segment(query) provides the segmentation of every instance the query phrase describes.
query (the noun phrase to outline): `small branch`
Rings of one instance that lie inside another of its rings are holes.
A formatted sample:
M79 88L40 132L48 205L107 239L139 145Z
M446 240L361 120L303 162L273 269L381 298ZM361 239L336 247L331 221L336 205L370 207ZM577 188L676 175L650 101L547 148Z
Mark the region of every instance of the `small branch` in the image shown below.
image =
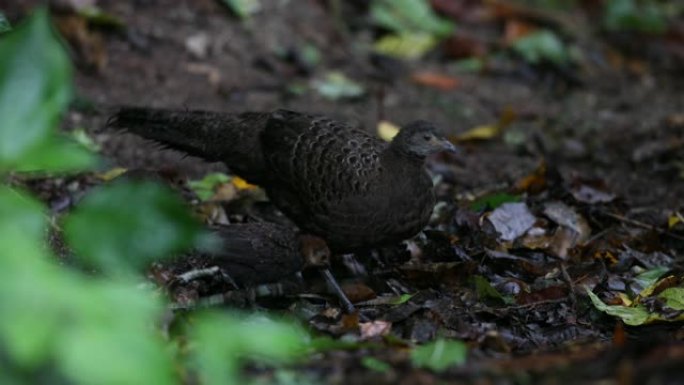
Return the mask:
M625 223L638 227L658 232L660 234L668 236L672 238L684 241L684 236L679 235L652 225L643 222L628 218L618 214L610 213L605 212L604 214L612 218Z

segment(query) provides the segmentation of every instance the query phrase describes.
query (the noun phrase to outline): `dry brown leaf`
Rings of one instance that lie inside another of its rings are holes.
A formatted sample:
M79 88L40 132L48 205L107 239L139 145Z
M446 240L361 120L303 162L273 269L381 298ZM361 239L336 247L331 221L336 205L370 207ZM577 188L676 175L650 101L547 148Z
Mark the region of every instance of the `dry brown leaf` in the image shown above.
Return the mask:
M521 38L526 36L535 31L537 28L536 26L530 23L517 19L513 18L506 21L503 40L505 45L509 46Z
M454 77L447 75L433 72L423 71L418 71L420 72L413 73L411 77L412 81L417 84L429 87L446 91L452 90L458 87L459 83L458 79Z

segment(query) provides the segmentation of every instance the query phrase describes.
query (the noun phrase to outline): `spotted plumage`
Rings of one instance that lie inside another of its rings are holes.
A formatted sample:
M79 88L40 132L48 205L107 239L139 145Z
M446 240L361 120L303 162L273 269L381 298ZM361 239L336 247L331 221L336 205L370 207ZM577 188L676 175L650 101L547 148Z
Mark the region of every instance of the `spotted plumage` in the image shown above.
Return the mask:
M450 142L438 136L430 122L417 121L405 126L391 143L387 143L347 124L324 117L284 110L267 113L224 114L203 112L157 110L138 108L124 108L109 121L112 126L125 128L143 137L212 161L223 161L236 173L249 181L262 185L273 202L304 231L324 238L333 251L342 252L394 243L414 235L427 224L435 201L431 180L424 168L424 160L427 155L440 151L454 149Z

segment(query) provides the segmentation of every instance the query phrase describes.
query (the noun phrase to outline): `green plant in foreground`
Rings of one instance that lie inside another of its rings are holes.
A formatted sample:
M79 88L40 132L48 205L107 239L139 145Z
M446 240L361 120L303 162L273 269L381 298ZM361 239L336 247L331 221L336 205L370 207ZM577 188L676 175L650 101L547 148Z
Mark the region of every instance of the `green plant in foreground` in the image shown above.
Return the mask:
M0 384L64 383L89 384L176 384L182 382L179 374L195 370L206 385L236 383L240 359L246 357L277 360L292 357L301 352L303 336L298 328L281 322L216 313L195 315L189 334L193 347L178 361L173 344L164 339L155 327L165 310L165 304L153 293L137 287L140 278L135 269L150 260L202 243L206 238L175 195L157 185L115 183L92 191L78 209L63 219L66 238L81 260L100 272L91 276L60 266L45 244L48 225L47 211L43 204L17 188L0 185L0 351ZM71 98L71 67L67 56L51 30L47 12L41 9L17 28L0 36L0 176L23 170L50 172L83 170L95 165L96 156L58 134L56 127Z

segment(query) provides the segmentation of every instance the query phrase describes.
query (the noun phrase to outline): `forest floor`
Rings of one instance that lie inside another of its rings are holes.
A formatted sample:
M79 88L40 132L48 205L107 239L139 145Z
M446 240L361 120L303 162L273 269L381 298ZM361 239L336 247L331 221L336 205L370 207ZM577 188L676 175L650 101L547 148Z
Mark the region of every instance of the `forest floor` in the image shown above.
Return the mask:
M76 102L63 123L66 131L83 127L96 142L111 168L167 170L194 179L226 168L159 148L131 135L104 129L107 118L121 105L226 111L268 111L281 108L326 114L354 122L374 132L380 119L399 125L418 118L433 121L465 150L458 162L441 157L430 160L439 203L429 229L403 247L362 256L364 275L352 274L347 264L335 263L335 273L368 321L335 313L336 302L314 278L304 293L255 305L297 315L312 331L342 340L366 341L375 345L352 344L317 356L294 370L307 381L329 383L423 384L478 383L677 384L684 374L684 331L681 327L682 311L659 294L682 285L684 258L684 58L657 46L661 41L623 37L573 37L588 59L568 69L529 65L514 56L496 56L494 45L482 43L488 58L482 71L463 71L446 52L432 52L421 59L380 68L369 59L367 46L373 42L373 31L360 26L365 11L347 6L339 17L322 1L262 1L262 10L241 21L220 2L211 0L101 1L98 6L124 23L116 28L89 28L63 14L56 20L76 59ZM467 362L441 372L413 368L407 344L435 341L465 340L469 350ZM353 98L326 98L312 85L334 69L362 86L364 94ZM645 312L652 318L613 317L599 311L587 294L588 288L606 303ZM245 210L241 193L231 195L220 209L232 222L252 218ZM459 27L475 36L500 33L504 22L460 22ZM52 208L64 206L65 187L48 184L39 189ZM9 19L17 19L35 2L21 0L6 10ZM635 45L633 57L619 50L625 39ZM317 52L318 60L304 59L306 50ZM259 367L247 370L256 377L265 375ZM481 138L472 139L473 128L481 126ZM432 75L437 81L422 81L417 74Z

